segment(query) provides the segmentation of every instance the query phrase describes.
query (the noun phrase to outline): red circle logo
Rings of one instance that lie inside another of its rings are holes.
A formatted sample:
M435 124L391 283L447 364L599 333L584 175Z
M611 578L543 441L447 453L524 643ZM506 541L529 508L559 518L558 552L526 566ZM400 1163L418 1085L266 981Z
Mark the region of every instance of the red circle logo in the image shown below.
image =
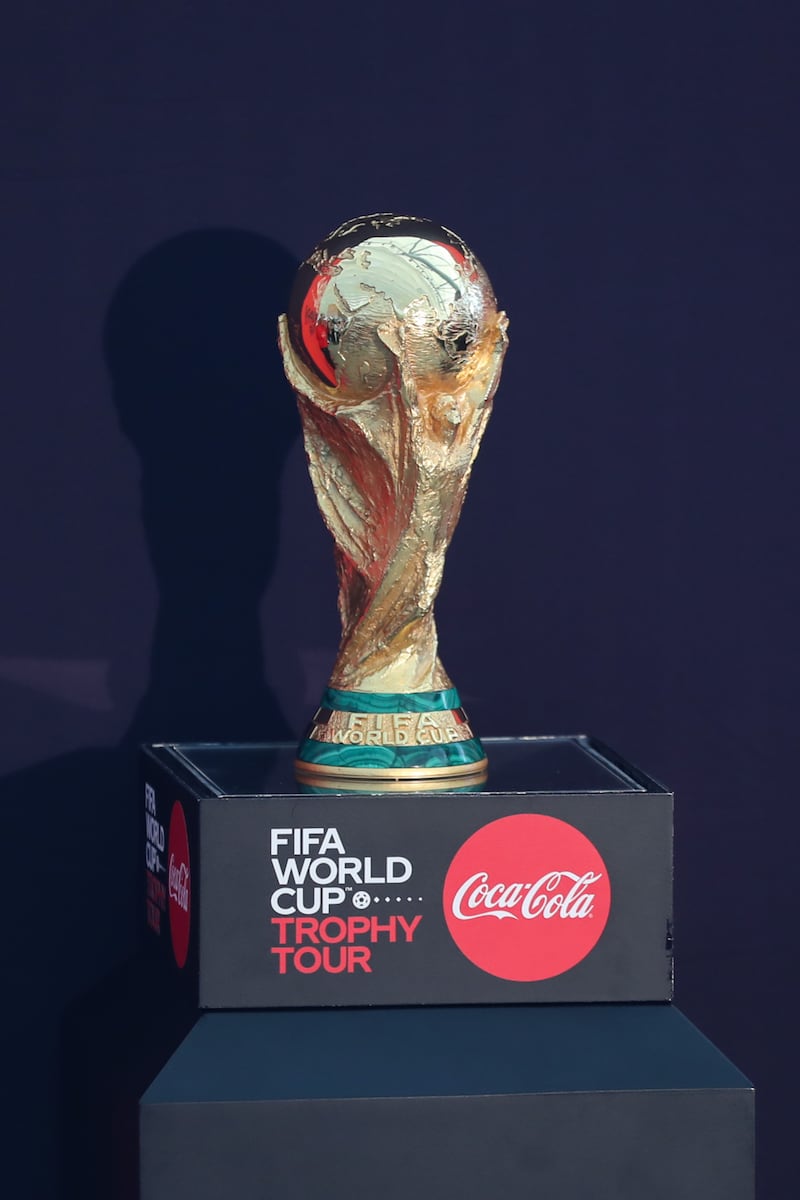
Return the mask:
M581 832L560 819L538 814L521 814L498 819L475 832L457 851L445 879L443 899L445 918L452 938L463 954L480 969L503 979L526 982L550 978L569 970L587 956L601 936L609 914L611 894L606 866L596 848Z
M181 968L185 965L188 955L191 909L191 878L187 826L182 805L177 801L172 808L168 836L168 885L170 929L173 951L177 965Z

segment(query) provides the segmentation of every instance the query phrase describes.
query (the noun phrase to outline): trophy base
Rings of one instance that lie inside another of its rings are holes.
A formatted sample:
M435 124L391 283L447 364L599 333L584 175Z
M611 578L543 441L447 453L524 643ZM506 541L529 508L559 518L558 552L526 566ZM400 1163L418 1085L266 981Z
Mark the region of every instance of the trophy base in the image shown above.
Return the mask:
M487 759L480 741L473 734L455 688L413 693L378 693L349 691L328 687L306 735L299 747L295 767L298 778L313 783L334 779L430 782L460 780L479 784L486 775Z

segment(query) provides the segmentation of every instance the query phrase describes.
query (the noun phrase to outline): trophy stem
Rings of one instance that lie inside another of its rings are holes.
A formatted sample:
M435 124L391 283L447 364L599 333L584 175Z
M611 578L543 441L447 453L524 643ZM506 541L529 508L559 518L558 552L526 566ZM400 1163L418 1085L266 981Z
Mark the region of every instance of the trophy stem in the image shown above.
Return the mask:
M478 778L485 774L487 761L481 742L473 734L456 689L451 687L436 691L399 693L351 691L328 687L306 735L299 747L296 763L297 774L310 780L341 779L388 781Z

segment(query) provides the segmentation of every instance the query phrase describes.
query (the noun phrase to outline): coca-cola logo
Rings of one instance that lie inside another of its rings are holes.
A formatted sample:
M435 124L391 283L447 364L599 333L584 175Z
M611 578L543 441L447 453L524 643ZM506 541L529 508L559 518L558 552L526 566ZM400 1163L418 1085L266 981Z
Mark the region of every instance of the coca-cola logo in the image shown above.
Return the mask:
M187 828L183 806L177 801L172 808L168 836L168 880L169 920L173 952L177 965L182 968L186 962L188 953L191 915L191 875Z
M559 819L539 814L521 814L498 819L475 832L457 851L446 876L443 895L444 913L450 934L462 953L479 968L497 977L517 981L536 981L564 973L585 958L597 943L606 924L610 907L610 886L606 867L597 849L579 830Z
M169 896L185 913L189 913L189 866L183 861L178 866L175 862L175 857L172 853L169 860Z

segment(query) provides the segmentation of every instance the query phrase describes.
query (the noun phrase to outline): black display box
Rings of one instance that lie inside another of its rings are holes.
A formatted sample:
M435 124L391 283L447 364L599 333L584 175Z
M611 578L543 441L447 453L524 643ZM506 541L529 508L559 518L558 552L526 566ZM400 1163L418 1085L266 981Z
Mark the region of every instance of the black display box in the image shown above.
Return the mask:
M205 1014L146 1093L140 1104L141 1200L228 1200L307 1200L311 1197L346 1196L353 1200L481 1200L506 1196L552 1196L562 1200L753 1200L753 1094L749 1082L671 1005L557 1005Z
M149 746L143 756L145 827L146 912L151 949L169 983L185 989L187 1001L206 1009L291 1007L669 1000L672 989L672 796L667 790L591 738L575 737L488 739L489 779L477 789L373 793L342 788L323 795L295 782L293 746L188 744Z

